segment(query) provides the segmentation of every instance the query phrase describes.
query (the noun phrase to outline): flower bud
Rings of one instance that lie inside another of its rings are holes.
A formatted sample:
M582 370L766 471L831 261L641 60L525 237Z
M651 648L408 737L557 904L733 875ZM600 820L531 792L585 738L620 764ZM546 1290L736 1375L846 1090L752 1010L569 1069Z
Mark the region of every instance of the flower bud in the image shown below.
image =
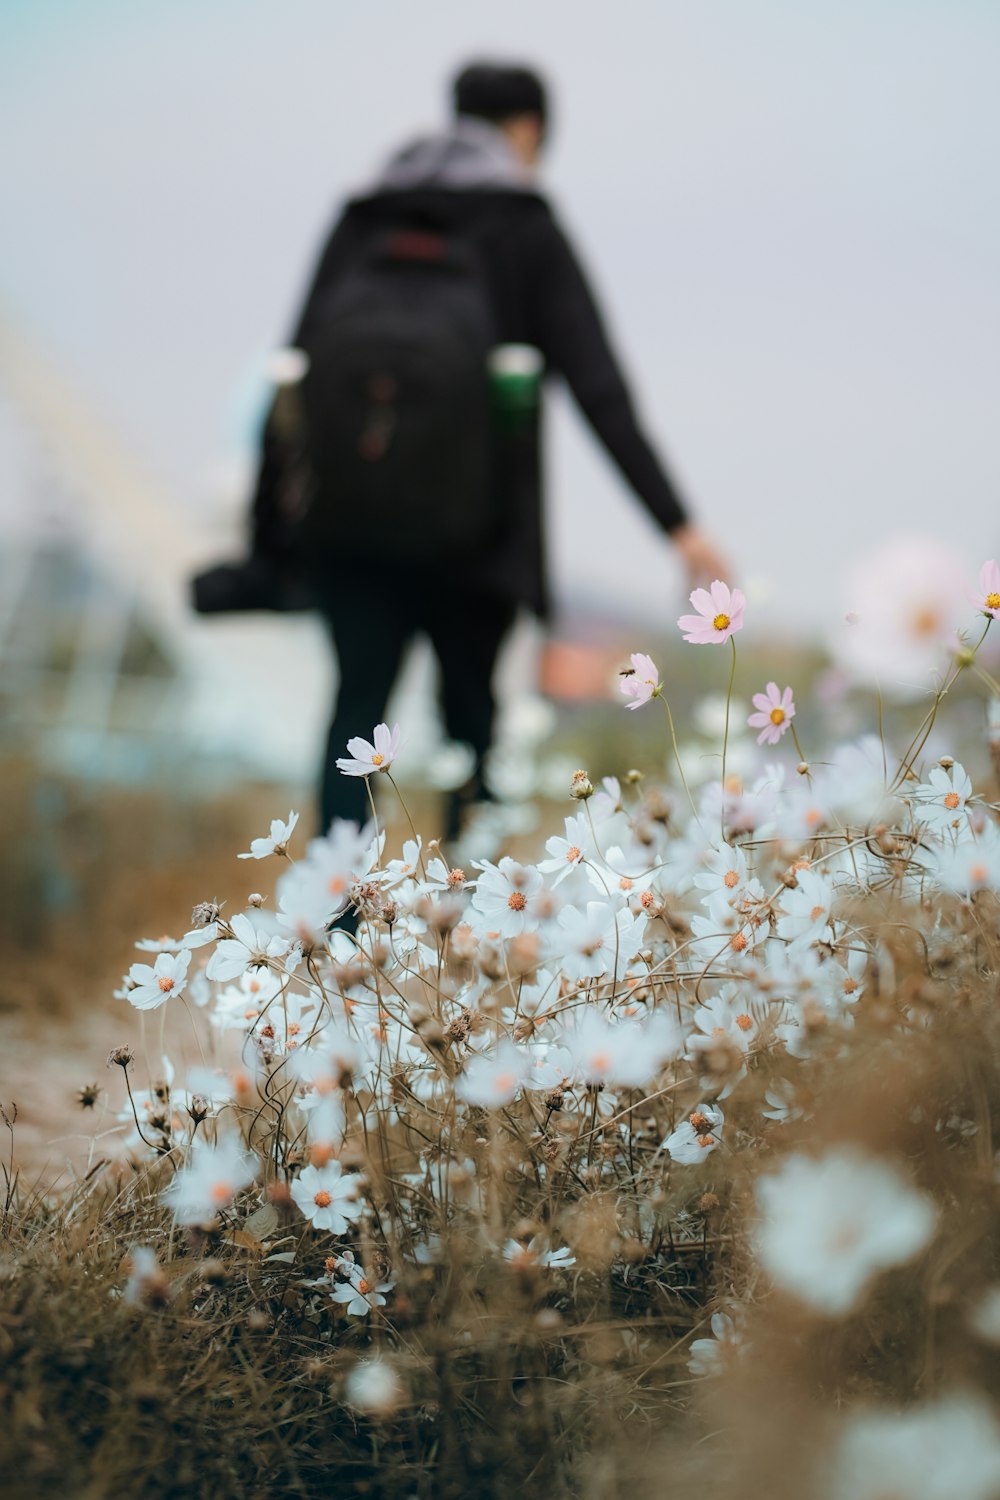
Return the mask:
M570 797L576 800L587 800L593 795L594 787L586 771L579 769L572 774L570 789Z

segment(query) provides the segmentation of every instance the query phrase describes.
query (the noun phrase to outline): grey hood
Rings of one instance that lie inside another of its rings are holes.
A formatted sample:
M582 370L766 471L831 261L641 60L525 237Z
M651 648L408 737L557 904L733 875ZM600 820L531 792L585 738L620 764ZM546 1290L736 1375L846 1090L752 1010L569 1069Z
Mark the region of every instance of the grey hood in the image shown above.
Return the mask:
M376 192L429 188L465 191L486 188L519 191L534 191L534 175L521 162L501 131L486 121L469 116L459 116L445 132L419 138L390 159L376 185Z

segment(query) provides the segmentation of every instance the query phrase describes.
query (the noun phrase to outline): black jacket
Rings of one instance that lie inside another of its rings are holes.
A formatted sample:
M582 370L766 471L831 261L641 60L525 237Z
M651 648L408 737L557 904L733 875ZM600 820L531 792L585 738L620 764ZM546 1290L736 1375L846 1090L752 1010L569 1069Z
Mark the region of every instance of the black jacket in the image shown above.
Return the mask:
M502 189L449 190L441 187L382 192L350 202L327 241L291 343L308 346L310 324L325 294L377 226L413 226L461 233L476 245L491 294L499 342L535 345L545 357L547 374L564 376L581 410L630 485L667 532L686 520L681 500L638 423L624 379L583 272L545 199L533 193ZM545 615L548 606L540 470L532 483L519 485L503 535L488 557L470 559L462 574L467 585L518 601ZM287 457L270 421L265 430L262 460L254 506L256 550L268 551L275 489Z

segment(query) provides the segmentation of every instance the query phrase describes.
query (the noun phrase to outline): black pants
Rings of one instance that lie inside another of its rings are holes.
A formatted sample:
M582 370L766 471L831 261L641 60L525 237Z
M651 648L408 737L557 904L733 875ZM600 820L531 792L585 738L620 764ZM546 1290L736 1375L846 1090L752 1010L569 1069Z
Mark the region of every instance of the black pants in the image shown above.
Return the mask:
M428 635L440 667L441 703L447 735L472 747L476 758L474 774L463 793L469 801L483 795L482 762L492 740L495 712L492 679L498 653L516 613L513 602L473 594L448 583L386 573L366 575L364 580L343 580L322 604L339 658L340 684L323 767L320 800L323 832L335 817L363 822L371 815L363 777L344 776L336 767L336 758L348 756L347 740L359 735L370 741L373 727L384 719L386 706L407 646L419 632ZM462 798L451 798L445 836L455 836Z

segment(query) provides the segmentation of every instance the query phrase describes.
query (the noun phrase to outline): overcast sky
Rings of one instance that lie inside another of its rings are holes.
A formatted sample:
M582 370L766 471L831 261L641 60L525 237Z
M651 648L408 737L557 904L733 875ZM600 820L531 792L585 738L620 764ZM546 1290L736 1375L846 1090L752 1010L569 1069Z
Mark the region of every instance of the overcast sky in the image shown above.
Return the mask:
M526 56L550 74L556 97L555 134L543 178L591 270L650 428L700 517L716 530L771 623L814 625L841 609L833 578L852 553L900 525L943 535L977 561L999 552L1000 208L995 179L1000 116L1000 6L990 0L616 0L506 0L501 7L456 0L160 0L4 0L0 12L0 305L56 356L129 447L197 519L216 503L216 480L247 447L256 360L287 331L318 243L343 193L365 183L394 144L441 119L447 75L472 53ZM552 402L550 515L559 595L566 602L597 594L663 625L677 613L680 583L668 550L562 400Z

